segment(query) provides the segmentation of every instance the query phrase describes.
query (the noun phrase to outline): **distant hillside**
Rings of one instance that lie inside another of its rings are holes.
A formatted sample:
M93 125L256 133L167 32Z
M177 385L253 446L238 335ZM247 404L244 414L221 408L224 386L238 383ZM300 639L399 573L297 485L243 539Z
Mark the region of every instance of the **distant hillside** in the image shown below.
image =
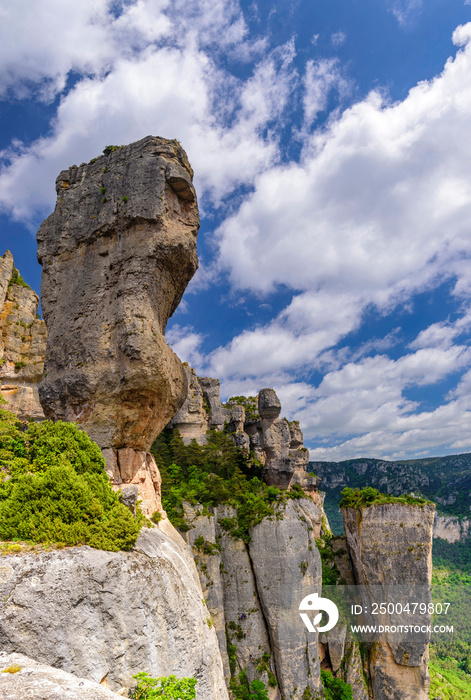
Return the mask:
M383 492L395 495L410 493L423 496L435 502L439 513L462 518L471 517L471 453L466 453L441 457L399 461L390 461L368 458L351 459L340 462L309 462L308 470L322 478L320 489L326 492L325 509L332 529L335 534L343 532L342 518L338 508L341 492L344 487L361 488L368 485L374 487Z

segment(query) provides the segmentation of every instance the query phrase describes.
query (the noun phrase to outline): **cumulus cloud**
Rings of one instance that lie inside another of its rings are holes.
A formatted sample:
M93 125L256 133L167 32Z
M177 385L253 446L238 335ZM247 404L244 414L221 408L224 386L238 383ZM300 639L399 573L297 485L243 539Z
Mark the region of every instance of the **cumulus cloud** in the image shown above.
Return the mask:
M301 161L273 167L255 178L255 189L234 215L225 220L217 232L220 266L228 271L234 287L268 295L282 285L294 291L291 304L268 324L245 331L211 355L211 367L233 387L249 373L271 383L288 400L285 410L294 410L304 426L309 445L325 440L330 443L313 451L315 457L332 459L362 454L398 455L440 444L470 446L468 400L461 394L451 398L435 411L428 412L407 397L410 388L436 384L467 369L471 363L470 349L456 341L470 329L468 312L454 322L440 321L423 330L409 347L411 351L398 360L374 353L396 342L398 333L361 348L348 348L348 335L360 327L366 308L386 315L398 305L413 304L414 294L432 289L447 279L454 281L454 294L466 301L471 290L470 241L471 202L470 177L471 149L466 135L471 115L471 88L468 78L471 68L471 24L457 28L452 39L461 48L435 79L418 84L402 102L390 103L378 91L370 94L307 139ZM304 377L317 370L324 370L332 367L318 386L311 384L307 393ZM347 346L335 349L341 338Z
M202 365L204 361L200 352L200 348L204 338L202 334L195 332L191 326L182 326L175 324L166 334L166 340L169 345L182 361L187 362L194 368L198 368Z
M276 135L266 129L279 118L286 106L295 81L291 64L294 49L291 43L266 52L256 60L248 78L242 81L220 66L218 51L240 50L241 45L257 56L257 41L245 37L246 27L238 4L232 0L200 1L189 8L181 2L171 3L142 0L124 5L118 17L111 12L112 3L102 1L82 3L76 17L70 8L69 22L61 14L61 22L75 27L76 36L66 38L67 45L61 53L62 39L53 48L50 33L40 40L32 40L29 48L21 40L11 61L10 79L25 90L35 79L40 89L49 86L52 91L61 89L69 70L82 71L83 76L61 100L51 134L27 146L17 142L0 154L3 164L0 174L0 208L22 222L44 215L53 205L53 183L58 172L65 167L97 155L107 143L126 143L151 133L171 138L178 137L185 147L197 174L196 186L200 195L206 193L216 203L237 185L250 183L257 174L275 162L278 156ZM30 75L21 67L30 51L32 62L42 67ZM60 14L54 0L46 0L41 12ZM19 27L16 37L21 35L21 14L16 9L13 18ZM27 188L28 198L18 196ZM35 25L29 14L28 26ZM4 51L4 68L8 62Z

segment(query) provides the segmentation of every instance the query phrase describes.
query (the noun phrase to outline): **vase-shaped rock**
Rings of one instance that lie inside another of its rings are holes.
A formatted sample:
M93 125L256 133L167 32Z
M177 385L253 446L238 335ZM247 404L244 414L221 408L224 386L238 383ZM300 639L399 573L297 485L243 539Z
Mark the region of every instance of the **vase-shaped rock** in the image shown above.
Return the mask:
M180 361L165 342L165 328L197 266L196 242L199 220L191 169L184 151L177 142L154 137L147 137L141 141L120 148L108 147L105 155L61 172L56 182L57 200L55 211L42 224L38 233L38 259L42 266L42 306L48 330L44 377L40 389L40 399L47 418L78 422L102 448L148 450L156 436L179 409L187 395L187 381Z

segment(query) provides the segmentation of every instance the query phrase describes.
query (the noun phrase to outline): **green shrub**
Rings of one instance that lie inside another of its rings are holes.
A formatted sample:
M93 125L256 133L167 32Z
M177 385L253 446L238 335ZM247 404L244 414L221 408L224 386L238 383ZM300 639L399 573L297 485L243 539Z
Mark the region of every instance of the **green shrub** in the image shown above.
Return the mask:
M23 287L28 289L32 289L31 288L25 281L22 277L18 270L14 267L13 268L12 275L9 284L9 289L15 284Z
M184 678L178 679L173 675L166 677L151 678L146 672L142 672L133 676L138 682L137 687L128 695L135 700L154 700L158 699L165 700L193 700L197 697L195 688L197 681L195 678Z
M366 487L362 489L345 487L341 493L342 497L339 505L341 509L351 507L358 508L367 507L373 505L380 505L394 503L423 506L432 502L420 497L415 497L408 494L396 497L389 494L384 494L372 487Z
M342 680L338 678L334 678L328 671L321 671L321 680L325 690L325 700L353 700L352 688L350 684L347 684Z
M232 692L235 700L269 700L267 690L265 684L261 681L254 679L249 686L246 670L242 670L237 676L230 681L230 689Z
M163 431L151 448L162 476L162 503L169 519L175 527L183 531L190 529L184 518L183 501L195 505L200 504L206 507L214 507L220 504L228 504L235 508L237 513L237 518L225 518L220 521L221 526L233 536L249 541L249 530L267 516L282 517L282 509L288 499L306 496L300 488L288 492L265 484L261 477L261 468L249 462L227 433L212 430L207 432L207 445L199 446L194 439L189 445L184 445L179 431Z
M7 540L19 539L34 542L59 542L69 545L87 544L93 547L114 551L131 548L136 540L143 521L142 514L134 517L111 488L100 449L85 433L71 423L45 421L37 424L22 425L12 413L0 409L0 538Z

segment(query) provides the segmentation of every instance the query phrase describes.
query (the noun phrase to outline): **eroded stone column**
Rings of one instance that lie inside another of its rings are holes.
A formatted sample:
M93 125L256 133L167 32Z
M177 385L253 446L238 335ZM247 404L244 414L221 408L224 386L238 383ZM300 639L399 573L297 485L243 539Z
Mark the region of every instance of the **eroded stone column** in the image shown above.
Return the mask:
M187 380L180 360L165 342L165 328L197 266L196 242L199 220L195 191L192 184L193 173L185 153L178 142L155 137L148 137L125 147L108 147L104 156L61 172L56 182L57 200L55 211L42 224L38 233L38 259L43 268L41 298L48 334L44 374L39 393L45 417L77 422L104 451L108 469L116 486L126 483L137 484L146 515L160 503L158 469L148 452L154 439L180 408L187 394Z

